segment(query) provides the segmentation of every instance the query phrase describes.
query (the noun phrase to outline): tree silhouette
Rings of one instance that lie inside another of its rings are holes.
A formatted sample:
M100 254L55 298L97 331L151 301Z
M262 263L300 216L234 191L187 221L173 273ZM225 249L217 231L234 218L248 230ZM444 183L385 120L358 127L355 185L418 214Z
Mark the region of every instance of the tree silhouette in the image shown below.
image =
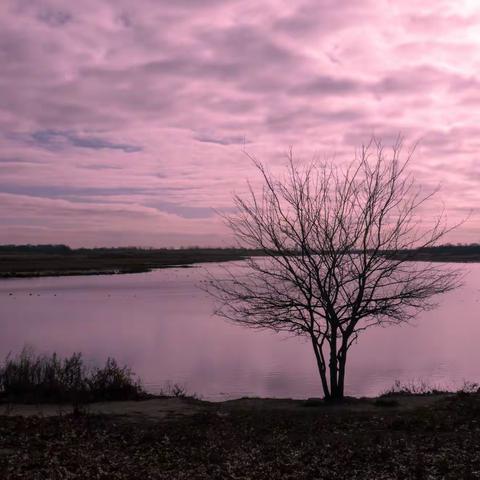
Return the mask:
M363 147L353 162L342 169L331 161L320 164L312 163L300 168L295 162L291 150L288 155L288 172L282 179L271 175L265 166L250 156L263 179L263 190L258 195L250 185L248 197L234 196L237 214L224 218L241 247L260 249L264 256L248 258L241 273L226 267L223 275L211 279L208 290L217 300L217 314L237 323L253 328L287 332L308 337L312 345L325 398L336 401L343 399L347 356L350 348L361 332L373 326L408 322L420 311L434 307L433 297L459 286L459 272L434 263L414 262L417 249L433 246L449 231L442 211L436 218L422 218L419 211L437 192L423 193L407 170L411 152L401 159L402 145L400 140L387 152L380 142L374 139Z

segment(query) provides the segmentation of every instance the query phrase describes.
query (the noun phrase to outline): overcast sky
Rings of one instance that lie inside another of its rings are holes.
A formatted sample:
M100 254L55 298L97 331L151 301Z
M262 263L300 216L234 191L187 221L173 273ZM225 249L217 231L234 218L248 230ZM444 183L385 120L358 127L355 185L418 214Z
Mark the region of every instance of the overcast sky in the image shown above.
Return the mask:
M225 245L231 243L213 209L229 212L233 191L242 192L245 180L256 176L242 146L276 170L283 164L285 151L291 144L300 159L335 156L339 162L354 155L355 150L373 134L387 143L402 133L407 144L420 140L412 165L415 175L427 189L441 183L441 199L452 222L473 212L468 220L449 240L480 243L480 15L478 0L389 1L385 0L170 0L0 0L0 243L66 243L74 246L113 245L171 246L176 245Z

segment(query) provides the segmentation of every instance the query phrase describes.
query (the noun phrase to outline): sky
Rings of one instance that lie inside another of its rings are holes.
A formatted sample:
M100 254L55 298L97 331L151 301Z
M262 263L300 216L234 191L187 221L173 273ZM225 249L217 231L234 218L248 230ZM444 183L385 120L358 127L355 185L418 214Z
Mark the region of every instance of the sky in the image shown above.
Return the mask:
M434 215L438 205L444 204L451 223L468 218L447 240L455 242L480 242L480 2L473 0L390 1L386 0L134 0L0 0L0 243L64 243L74 246L227 246L233 242L216 212L230 213L233 193L242 193L247 179L259 180L243 149L274 169L281 170L290 145L300 161L320 156L344 161L374 134L387 145L401 133L407 145L419 142L410 168L425 190L440 184L438 202L425 215Z

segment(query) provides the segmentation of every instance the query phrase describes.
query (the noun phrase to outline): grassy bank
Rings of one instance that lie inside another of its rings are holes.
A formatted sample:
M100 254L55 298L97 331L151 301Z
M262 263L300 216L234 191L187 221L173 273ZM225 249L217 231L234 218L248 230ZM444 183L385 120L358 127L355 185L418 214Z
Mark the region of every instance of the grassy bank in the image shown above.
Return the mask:
M403 479L440 479L451 480L480 478L480 399L479 394L462 394L439 397L420 407L408 408L382 407L369 403L369 408L345 408L329 407L299 402L258 400L207 404L185 415L172 413L162 419L112 415L92 415L44 417L2 417L0 423L0 471L2 479L260 479ZM138 401L137 410L144 403Z
M247 256L257 254L259 252L236 249L222 249L218 248L206 249L195 248L183 249L155 249L121 248L71 249L62 245L56 246L0 246L0 278L78 275L88 275L134 273L147 272L156 268L166 268L176 266L189 266L197 263L230 261L243 259Z
M197 263L218 262L241 260L249 256L261 255L261 251L227 248L148 249L134 248L117 248L71 249L64 245L42 245L32 246L0 245L0 278L78 275L91 275L147 272L156 268L165 268L177 266L189 266ZM412 260L425 261L454 262L480 262L480 245L449 245L424 249L414 253L406 251L400 254Z
M438 262L452 262L465 263L480 262L480 244L471 244L469 245L443 245L415 250L409 251L407 250L396 254L393 258L406 258L413 261Z

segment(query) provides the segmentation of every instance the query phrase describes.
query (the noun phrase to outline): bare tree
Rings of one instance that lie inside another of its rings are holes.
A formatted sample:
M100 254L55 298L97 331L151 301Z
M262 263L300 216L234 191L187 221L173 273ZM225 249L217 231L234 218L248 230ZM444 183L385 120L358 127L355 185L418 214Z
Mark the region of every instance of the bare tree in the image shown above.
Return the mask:
M235 196L234 200L238 213L225 219L241 247L259 249L264 256L248 258L243 273L226 268L224 278L212 278L208 289L218 300L217 314L240 324L253 328L287 332L308 337L313 348L325 398L336 402L344 397L344 390L347 354L361 332L372 326L409 322L419 311L435 307L432 298L459 285L459 272L434 263L413 262L418 248L432 246L449 231L443 213L426 221L418 212L436 192L423 193L407 170L411 152L402 161L400 140L387 152L379 141L374 139L360 151L353 162L344 168L335 166L334 162L297 167L291 151L288 156L288 174L283 178L273 177L261 163L250 157L263 177L263 191L257 195L251 186L247 198Z

